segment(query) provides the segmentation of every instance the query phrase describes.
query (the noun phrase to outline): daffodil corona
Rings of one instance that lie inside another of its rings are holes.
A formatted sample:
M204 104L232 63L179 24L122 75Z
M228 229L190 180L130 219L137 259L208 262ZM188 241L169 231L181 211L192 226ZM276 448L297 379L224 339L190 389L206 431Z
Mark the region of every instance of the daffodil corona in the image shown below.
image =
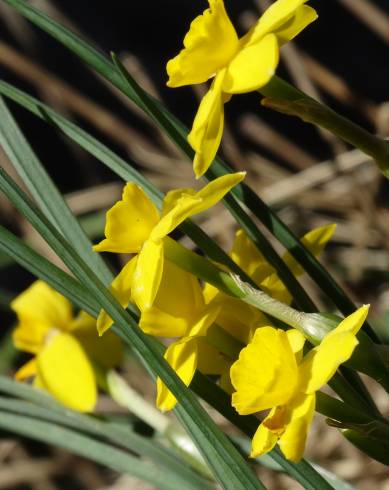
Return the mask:
M202 83L214 77L211 87L201 103L194 121L188 140L195 152L194 163L194 171L197 177L204 174L214 159L222 137L224 122L224 103L228 101L233 94L245 93L257 90L267 84L274 75L279 59L279 48L292 39L318 17L315 10L305 4L307 0L278 0L271 5L246 35L239 39L225 9L223 0L209 0L209 8L193 21L184 39L184 49L166 65L169 78L167 85L173 87Z
M18 348L35 356L16 372L16 378L20 380L33 377L35 386L46 390L61 403L75 410L84 412L93 410L97 399L97 384L93 364L109 370L121 362L122 346L118 336L110 334L102 339L98 337L96 330L96 321L84 312L80 312L77 317L73 317L72 307L69 301L42 281L37 281L14 300L10 305L17 315L18 323L13 335L14 344Z
M307 435L315 410L316 392L332 378L339 365L350 358L358 342L356 335L368 315L368 306L363 306L343 320L338 326L323 338L322 342L304 357L302 353L305 340L302 334L294 329L285 331L271 327L264 327L257 329L251 343L241 351L239 358L231 368L231 378L235 391L232 397L232 404L240 414L245 415L271 409L270 412L260 425L253 438L251 456L256 457L271 451L277 442L286 458L297 463L302 458Z

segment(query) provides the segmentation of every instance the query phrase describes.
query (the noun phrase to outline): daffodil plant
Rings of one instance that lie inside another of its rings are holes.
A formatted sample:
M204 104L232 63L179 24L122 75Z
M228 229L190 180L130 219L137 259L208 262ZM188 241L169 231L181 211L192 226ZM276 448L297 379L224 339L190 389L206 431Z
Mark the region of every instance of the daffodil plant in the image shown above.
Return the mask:
M366 321L369 305L356 308L316 260L336 230L332 223L310 231L299 242L243 181L246 172L229 172L217 161L209 171L223 136L224 106L233 95L257 91L266 96L264 105L318 124L377 158L381 168L389 168L387 144L280 80L276 74L280 50L318 17L305 0L275 0L246 34L239 38L222 0L208 0L209 8L193 20L180 53L167 63L168 87L212 82L200 105L189 134L169 112L139 87L114 56L114 64L82 40L23 0L2 0L59 40L152 116L186 154L192 156L185 137L194 151L193 167L196 178L218 176L199 189L187 188L171 189L162 200L145 178L87 133L26 94L8 88L7 96L50 121L126 180L121 199L107 211L103 239L93 247L0 100L0 142L37 203L37 207L0 167L0 190L33 225L70 270L65 273L0 226L0 249L40 278L9 304L17 318L12 340L17 348L34 356L14 375L18 381L31 380L33 387L43 390L67 409L63 412L45 407L35 421L46 416L60 424L59 413L69 418L71 430L82 429L79 453L104 463L103 439L115 435L110 464L113 469L130 454L117 452L121 443L128 452L146 451L146 459L153 456L169 476L172 467L183 470L173 484L157 481L162 488L214 488L213 477L225 489L265 488L227 437L198 402L193 390L252 439L251 458L267 454L302 484L325 490L330 488L325 476L302 459L315 410L329 417L329 425L340 428L350 442L379 461L389 464L388 421L382 416L358 373L368 374L389 391L387 351ZM175 426L164 412L174 409L193 443L183 431L174 430L181 453L162 454L132 433L123 432L123 441L117 437L117 424L108 422L102 430L96 418L71 412L95 412L100 388L156 430L158 438L172 441L167 429ZM224 200L239 224L230 253L225 252L190 219ZM156 404L152 406L125 383L116 370L123 362L123 340L155 380ZM314 303L297 280L306 270L346 318L316 311ZM12 406L26 412L26 404L0 396L0 427L43 440L41 434L8 420ZM288 249L281 258L250 216L260 219ZM103 260L102 252L127 255L123 269L114 277ZM177 228L192 239L198 249L190 251L171 235ZM335 390L339 400L320 391L327 383ZM87 433L99 437L96 447L84 441ZM309 306L297 311L300 290ZM146 470L145 478L156 483ZM138 441L135 451L129 441Z

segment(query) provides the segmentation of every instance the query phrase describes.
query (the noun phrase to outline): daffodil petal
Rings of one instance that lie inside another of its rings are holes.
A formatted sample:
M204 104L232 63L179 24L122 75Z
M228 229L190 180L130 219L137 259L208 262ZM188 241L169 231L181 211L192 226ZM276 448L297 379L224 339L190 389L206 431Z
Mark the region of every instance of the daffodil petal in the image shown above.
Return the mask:
M343 332L328 338L324 338L320 345L311 350L304 358L299 367L301 388L305 393L313 393L318 390L332 378L339 366L350 358L358 342L357 338L351 333L347 332Z
M294 400L293 404L288 406L288 410L290 411L288 423L278 442L281 450L287 459L294 462L300 461L303 456L304 450L309 428L313 419L315 408L315 394L310 395L301 395Z
M340 364L347 361L351 356L358 342L356 334L363 324L367 316L369 307L366 305L360 308L343 320L336 328L326 335L320 344L309 352L304 358L299 366L300 380L301 390L307 393L312 393L318 390L330 380L338 368Z
M169 346L164 356L166 360L175 371L187 387L193 378L197 365L197 339L185 339L174 343ZM157 384L157 406L160 410L165 411L171 410L175 405L177 401L174 396L162 381L158 377Z
M194 196L197 192L191 188L180 188L178 189L174 189L167 192L164 197L163 202L163 206L161 216L163 217L175 208L177 204L182 197L186 195Z
M161 240L171 232L186 219L196 213L197 206L201 203L200 199L195 195L183 194L170 211L162 217L158 224L155 226L150 235L150 240Z
M199 317L199 313L205 306L203 297L201 287L196 277L181 269L169 261L165 259L163 268L162 279L153 306L143 311L140 320L140 326L144 332L155 336L180 337L186 334Z
M192 128L188 136L188 141L195 152L193 166L196 178L201 177L206 171L214 159L219 148L223 132L224 124L224 102L222 90L222 85L225 69L216 76L207 94L203 97L194 120Z
M197 198L201 199L201 203L196 206L196 213L200 213L212 207L218 202L233 188L241 182L242 182L246 175L246 172L236 172L223 175L211 181L199 191L195 194Z
M225 372L221 374L219 381L219 385L227 394L232 395L235 390L234 389L233 384L232 386L229 370L227 368Z
M303 353L303 348L306 340L303 334L299 331L295 329L291 329L286 331L287 338L291 348L296 358L298 364L301 361Z
M42 351L38 354L37 359L38 373L45 387L58 401L72 409L84 412L92 411L96 403L97 397L97 389L96 382L93 370L89 360L80 344L72 335L65 333L56 333L48 342Z
M184 44L185 48L174 58L167 63L167 71L169 78L167 85L170 87L176 87L205 82L221 68L226 65L234 54L238 46L238 39L234 28L225 10L223 0L209 0L210 8L204 11L203 14L195 18L191 24L190 29L184 39Z
M269 452L273 449L276 444L278 439L277 435L270 430L262 423L258 428L253 437L252 442L252 448L250 456L252 458L258 457L265 454Z
M241 351L239 358L233 365L230 372L232 383L236 390L232 397L232 404L241 415L253 413L286 403L294 393L297 386L298 376L296 360L285 332L271 327L262 327L257 329L250 344Z
M182 193L179 198L174 201L173 207L170 200L170 210L162 218L151 234L150 239L155 240L163 238L173 230L186 219L195 214L199 214L213 206L218 202L235 186L243 180L246 174L245 172L238 172L224 175L213 180L196 193L191 192L189 193Z
M70 302L63 296L42 281L36 281L30 287L11 302L11 307L18 317L18 324L13 333L13 338L16 348L36 354L44 343L45 336L50 328L58 328L64 330L69 329L72 321L72 307Z
M362 326L366 319L369 311L370 305L363 305L354 312L342 320L336 328L327 334L326 339L333 335L336 335L342 332L349 332L356 335Z
M149 239L145 243L138 257L132 283L132 297L135 302L141 311L151 308L156 297L162 276L164 263L163 244L163 240L153 240Z
M205 305L201 287L197 277L183 270L168 260L165 260L160 290L158 292L155 302L156 306L164 310L174 313L178 316L187 317L194 319L198 311L204 307ZM175 295L179 293L180 302L176 300Z
M37 371L37 364L36 357L34 357L34 358L30 360L20 368L18 370L15 374L15 379L19 381L21 381L28 378L36 375Z
M312 230L306 234L302 237L301 241L306 248L315 256L319 256L329 241L332 237L336 229L336 224L329 224ZM289 252L286 252L283 257L284 261L288 267L295 276L298 276L304 273L304 269L300 265Z
M245 345L249 343L252 337L251 332L253 328L257 328L260 326L268 325L268 322L259 310L248 305L239 300L220 293L220 297L213 300L213 302L220 305L220 312L216 320L218 325L222 327L230 334L237 339L241 341Z
M267 84L274 75L279 59L279 47L277 37L270 33L256 43L251 44L240 50L230 63L228 67L223 81L222 90L227 93L232 94L244 93L254 91Z
M299 366L300 380L300 388L304 393L311 394L318 390L332 378L339 366L350 358L358 342L355 336L348 332L344 332L329 338L324 338L320 345L311 350L304 358Z
M133 278L137 263L138 258L136 255L127 263L113 281L110 287L110 291L120 303L123 308L127 308L131 300L132 290ZM103 310L101 310L96 323L97 330L100 336L104 334L112 325L113 321L109 315Z
M240 228L236 233L233 245L229 255L258 285L269 275L275 271L266 260L262 254L249 238L245 232Z
M311 7L306 5L301 5L295 12L294 16L277 30L272 32L277 36L279 41L280 45L287 43L295 37L310 24L318 18L317 12Z
M105 234L106 238L92 248L96 251L101 252L106 251L120 253L134 253L139 252L143 244L148 238L152 230L156 225L160 218L158 210L142 189L134 183L127 183L123 191L122 200L118 201L107 213L106 218Z
M267 34L281 29L295 14L298 8L308 0L278 0L270 5L259 19L255 26L242 38L241 43L244 42L246 46L257 42Z
M208 329L214 322L218 315L220 310L220 306L216 304L211 304L205 307L200 317L194 325L192 326L187 335L189 337L194 337L205 336Z
M48 391L43 381L39 375L39 373L37 373L37 374L33 380L33 382L32 384L34 388L43 390Z
M259 283L261 289L269 295L275 299L285 304L291 304L292 300L292 296L287 289L284 284L279 278L277 273L274 272Z
M154 305L149 308L144 310L142 313L139 324L140 328L147 334L159 337L180 337L186 334L191 325L190 318L182 317L177 317L174 315L162 310L155 305ZM171 299L173 300L178 298L176 297Z

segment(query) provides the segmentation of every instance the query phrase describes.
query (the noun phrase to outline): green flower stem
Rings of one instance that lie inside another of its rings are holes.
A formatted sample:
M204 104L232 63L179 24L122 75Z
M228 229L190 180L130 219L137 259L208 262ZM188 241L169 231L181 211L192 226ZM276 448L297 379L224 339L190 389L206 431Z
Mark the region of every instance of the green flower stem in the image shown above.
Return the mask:
M346 142L354 146L373 158L386 178L389 178L389 143L382 139L372 134L346 118L340 115L325 105L315 100L278 77L274 76L270 82L258 91L265 96L261 103L266 107L270 108L282 113L299 117L304 121L319 126L328 130Z
M298 311L276 300L265 293L240 280L239 276L230 274L220 270L208 260L187 249L177 242L167 237L164 241L164 252L166 258L188 272L211 284L221 291L229 295L239 299L269 315L293 327L303 331L303 324L310 315Z
M184 430L172 419L162 413L142 397L114 370L109 370L106 376L106 384L107 390L111 397L121 406L127 409L155 430L160 437L167 439L178 452L183 459L204 476L213 480L213 476L208 468L194 443Z
M109 370L106 376L106 382L109 394L120 406L126 408L150 426L158 433L163 434L171 422L170 419L159 411L142 397L114 370Z

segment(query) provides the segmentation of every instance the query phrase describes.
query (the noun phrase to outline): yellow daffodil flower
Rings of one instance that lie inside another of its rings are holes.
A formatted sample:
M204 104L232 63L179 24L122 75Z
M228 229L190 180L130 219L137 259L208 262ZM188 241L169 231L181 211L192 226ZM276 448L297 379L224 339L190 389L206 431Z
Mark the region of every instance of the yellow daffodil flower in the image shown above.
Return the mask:
M73 317L71 302L42 281L37 281L14 300L10 305L17 315L18 323L13 335L14 344L19 349L33 354L34 358L21 367L16 374L17 379L22 380L34 376L34 385L47 391L61 403L75 410L85 412L93 410L97 399L97 384L93 364L109 369L120 363L122 352L121 342L116 335L111 334L101 339L96 332L96 321L83 311L77 317Z
M217 350L207 343L205 338L207 330L214 321L219 311L219 306L212 304L206 305L201 287L197 278L176 266L168 260L165 260L160 284L153 305L142 311L139 326L145 333L158 337L178 339L167 347L164 357L188 387L197 368L205 374L219 374L229 367L226 360ZM136 255L126 266L127 270L120 273L113 283L111 288L113 293L121 303L123 307L127 307L132 298L132 284L138 258ZM157 384L157 407L163 411L171 410L176 405L176 399L158 377ZM105 328L111 321L107 314L102 310L98 320L98 328Z
M236 391L232 397L232 403L238 413L245 415L271 409L268 415L259 426L253 438L251 456L256 457L271 451L277 442L286 458L297 463L302 458L308 431L315 411L316 392L332 378L339 366L350 358L358 342L356 335L367 316L369 307L365 305L347 317L333 330L325 336L320 344L303 357L302 352L305 339L299 331L293 329L285 331L271 327L262 327L257 329L250 344L241 351L239 358L231 367L231 379Z
M153 305L160 283L163 270L163 239L186 219L215 205L227 193L244 178L245 172L224 175L214 180L197 192L192 189L179 189L171 191L164 197L162 213L158 211L156 207L140 187L133 183L128 183L124 188L122 200L116 203L107 213L107 220L105 228L105 239L93 248L99 252L106 251L120 253L138 253L138 258L133 271L126 267L112 286L119 294L121 283L126 282L126 277L131 273L132 286L131 293L133 299L142 312ZM100 335L110 326L109 322L103 323L98 323Z
M188 138L189 143L195 151L194 170L197 178L204 174L214 159L222 137L224 121L224 103L231 99L231 95L255 91L267 84L274 75L279 59L279 48L292 39L318 17L315 10L305 4L307 0L278 0L271 5L247 34L239 39L225 9L223 0L209 0L209 8L193 21L184 39L184 49L167 63L168 87L176 87L206 82L210 78L214 77L211 87L201 103Z

